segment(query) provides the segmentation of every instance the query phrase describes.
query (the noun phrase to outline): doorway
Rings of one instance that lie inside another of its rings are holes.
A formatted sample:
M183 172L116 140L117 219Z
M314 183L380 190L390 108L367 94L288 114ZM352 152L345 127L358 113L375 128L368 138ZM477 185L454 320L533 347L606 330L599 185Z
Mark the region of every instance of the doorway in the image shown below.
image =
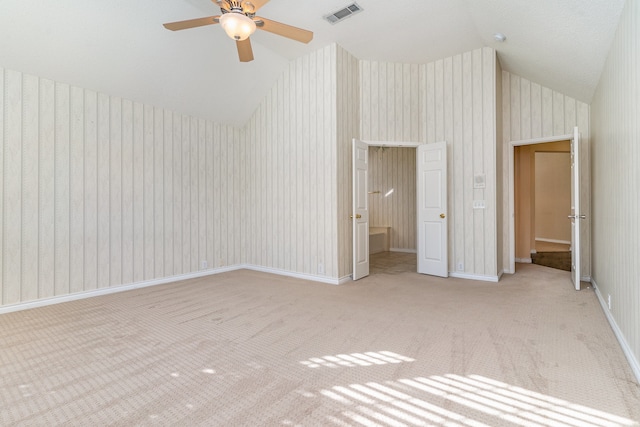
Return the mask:
M515 154L515 147L569 140L571 149L571 210L567 216L571 221L571 278L576 290L581 290L581 248L581 226L582 220L586 219L586 215L582 213L581 195L580 186L584 177L581 171L581 150L580 133L578 127L574 127L573 134L529 140L513 141L508 146L509 177L508 182L509 187L508 194L509 222L509 267L508 272L515 273L516 252L515 225Z
M353 138L353 191L352 198L353 208L351 216L353 227L353 280L358 280L370 274L370 233L372 229L385 236L386 245L390 250L395 248L392 227L385 224L370 227L369 196L374 195L389 197L396 191L393 185L383 191L375 188L369 189L370 165L369 147L380 147L381 152L387 147L410 147L415 149L415 172L404 181L415 181L415 220L415 232L408 234L409 241L414 242L417 258L417 273L448 277L447 248L447 156L447 144L443 141L429 144L388 142L366 142ZM397 170L401 171L412 168L400 166ZM402 221L407 225L412 226L411 222ZM408 214L412 208L404 209Z
M516 262L537 264L569 271L571 270L571 222L566 218L571 209L571 142L567 140L535 144L521 145L514 148L515 244Z
M396 273L408 271L416 272L417 247L416 236L416 149L412 147L395 147L370 145L369 150L368 200L369 204L369 237L370 273Z

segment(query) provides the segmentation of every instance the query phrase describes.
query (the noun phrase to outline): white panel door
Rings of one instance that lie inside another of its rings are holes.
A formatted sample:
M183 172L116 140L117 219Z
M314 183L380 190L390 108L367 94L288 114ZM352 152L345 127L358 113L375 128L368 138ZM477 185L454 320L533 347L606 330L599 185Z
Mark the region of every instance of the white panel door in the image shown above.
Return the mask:
M580 211L580 143L578 127L574 127L574 135L571 144L571 213L568 217L572 220L571 235L571 277L576 290L580 290L581 267L580 262L580 221L586 217Z
M369 275L369 223L368 200L368 144L353 138L353 212L351 216L353 224L353 280L357 280L361 278Z
M447 181L447 169L446 142L418 145L417 152L417 199L418 261L417 265L418 273L448 277Z

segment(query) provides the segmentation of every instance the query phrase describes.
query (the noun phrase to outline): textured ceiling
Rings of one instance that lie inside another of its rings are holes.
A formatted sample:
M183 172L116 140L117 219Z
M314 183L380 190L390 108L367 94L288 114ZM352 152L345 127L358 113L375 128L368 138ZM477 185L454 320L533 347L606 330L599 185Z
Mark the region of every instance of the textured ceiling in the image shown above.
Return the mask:
M624 0L414 0L389 1L357 0L364 11L335 25L328 24L321 16L350 4L351 0L270 0L257 15L314 31L314 39L308 46L261 31L251 36L255 61L240 64L233 42L218 25L173 32L163 29L162 23L219 14L219 9L210 0L116 0L97 2L82 0L59 0L52 2L37 0L2 0L0 8L0 66L221 122L239 125L244 124L291 59L335 42L358 58L394 62L425 63L484 46L496 48L504 69L588 103L594 92L624 4ZM505 43L496 43L491 36L501 31L508 37Z

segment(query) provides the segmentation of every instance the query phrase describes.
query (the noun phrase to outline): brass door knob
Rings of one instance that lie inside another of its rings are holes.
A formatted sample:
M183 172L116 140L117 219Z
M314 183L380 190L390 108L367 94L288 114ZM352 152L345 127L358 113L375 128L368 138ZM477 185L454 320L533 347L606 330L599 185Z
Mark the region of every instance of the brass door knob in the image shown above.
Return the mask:
M356 219L360 219L361 217L361 215L360 214L356 214ZM353 219L353 215L350 215L350 219Z
M440 218L444 219L445 218L445 214L443 213L441 213L440 216Z

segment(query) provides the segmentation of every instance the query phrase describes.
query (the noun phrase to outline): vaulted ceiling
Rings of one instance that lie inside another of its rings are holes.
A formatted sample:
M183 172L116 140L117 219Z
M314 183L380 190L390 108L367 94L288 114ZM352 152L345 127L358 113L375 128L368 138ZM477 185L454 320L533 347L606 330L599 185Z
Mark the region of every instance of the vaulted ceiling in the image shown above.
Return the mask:
M353 0L272 0L259 10L259 16L314 31L314 40L306 45L259 30L251 38L255 60L248 63L239 63L235 45L218 24L174 32L164 29L162 23L221 14L219 8L209 0L112 0L108 1L64 0L44 2L40 0L3 0L0 4L0 66L213 120L222 123L241 125L247 121L259 103L291 60L335 41L358 59L411 63L426 63L484 46L495 47L503 69L588 103L592 100L625 0L355 0L364 11L334 25L324 21L323 16L351 4ZM501 44L492 38L495 32L505 33L507 40Z

